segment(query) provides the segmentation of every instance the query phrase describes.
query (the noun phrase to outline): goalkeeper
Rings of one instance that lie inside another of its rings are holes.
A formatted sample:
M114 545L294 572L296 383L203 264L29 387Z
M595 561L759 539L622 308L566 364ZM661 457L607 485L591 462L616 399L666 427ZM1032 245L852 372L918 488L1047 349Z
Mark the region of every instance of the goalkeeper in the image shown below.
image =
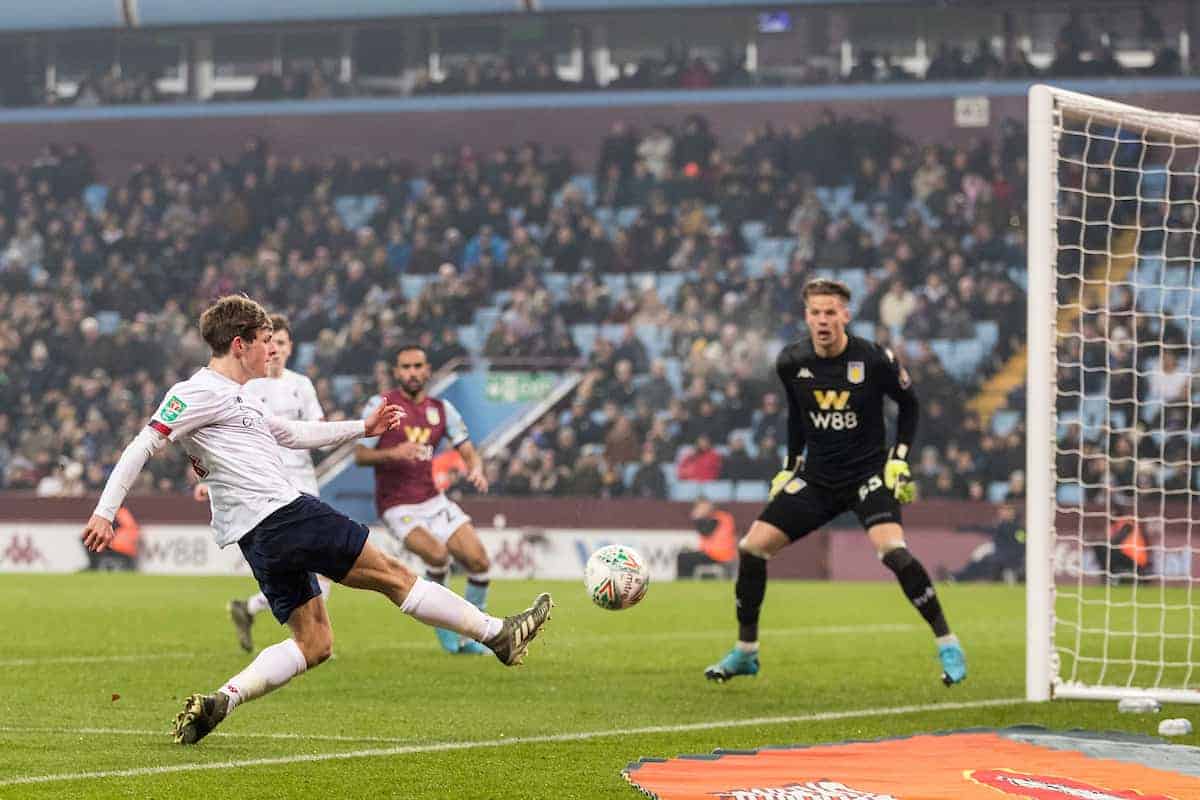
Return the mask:
M735 588L739 634L735 647L717 663L704 670L707 678L718 681L759 672L758 622L767 582L767 561L784 547L813 532L845 511L854 511L884 565L894 573L908 599L933 629L945 685L963 682L967 672L963 650L950 630L927 572L905 545L899 507L915 498L908 462L918 419L918 403L908 374L890 350L848 333L850 291L843 283L817 278L804 287L805 319L811 338L785 346L777 359L777 371L788 401L788 463L771 483L770 500L739 545L739 565ZM898 403L897 441L888 451L883 407L885 395Z

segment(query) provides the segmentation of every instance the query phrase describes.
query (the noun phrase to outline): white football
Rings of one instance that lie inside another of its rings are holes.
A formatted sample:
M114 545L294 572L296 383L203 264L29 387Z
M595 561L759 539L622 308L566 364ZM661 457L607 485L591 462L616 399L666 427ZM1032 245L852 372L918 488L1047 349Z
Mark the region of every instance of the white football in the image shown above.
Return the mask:
M642 557L632 548L622 545L608 545L597 550L589 557L585 572L585 584L590 597L595 604L607 610L619 610L628 608L638 603L646 593L650 579L649 572Z

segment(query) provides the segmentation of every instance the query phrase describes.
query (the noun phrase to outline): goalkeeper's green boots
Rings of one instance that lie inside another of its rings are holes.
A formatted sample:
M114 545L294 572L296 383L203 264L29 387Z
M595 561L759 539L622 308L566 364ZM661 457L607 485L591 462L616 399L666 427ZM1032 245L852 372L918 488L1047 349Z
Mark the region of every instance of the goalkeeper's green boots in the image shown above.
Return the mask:
M705 673L706 678L722 683L734 677L743 675L752 676L757 674L759 670L758 652L745 652L735 647L717 663L706 668Z

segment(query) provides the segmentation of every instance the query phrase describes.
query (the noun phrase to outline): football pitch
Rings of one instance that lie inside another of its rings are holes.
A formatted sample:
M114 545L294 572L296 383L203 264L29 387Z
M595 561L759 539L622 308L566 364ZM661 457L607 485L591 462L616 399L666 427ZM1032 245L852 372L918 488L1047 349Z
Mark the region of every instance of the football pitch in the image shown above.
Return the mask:
M250 579L90 575L0 577L4 648L0 652L0 797L45 798L154 797L269 798L633 798L641 796L624 782L619 771L636 758L736 748L876 738L939 730L1032 723L1056 729L1119 730L1152 735L1164 716L1196 716L1190 706L1166 706L1160 716L1119 715L1115 702L1024 703L1024 595L1022 587L939 585L950 621L966 647L970 672L966 685L943 688L930 633L894 584L770 583L762 623L762 674L721 685L707 683L701 672L728 649L735 633L730 583L686 582L653 585L639 607L614 614L591 606L579 582L504 582L493 585L490 605L497 614L524 607L539 589L552 590L557 604L550 624L521 668L505 669L492 657L448 656L438 650L433 633L374 595L336 588L329 607L335 630L335 659L265 698L243 706L199 746L173 745L167 731L186 694L213 690L246 664L224 610L225 602L254 589ZM255 645L273 644L285 635L269 616L258 617ZM1198 745L1200 735L1176 740Z

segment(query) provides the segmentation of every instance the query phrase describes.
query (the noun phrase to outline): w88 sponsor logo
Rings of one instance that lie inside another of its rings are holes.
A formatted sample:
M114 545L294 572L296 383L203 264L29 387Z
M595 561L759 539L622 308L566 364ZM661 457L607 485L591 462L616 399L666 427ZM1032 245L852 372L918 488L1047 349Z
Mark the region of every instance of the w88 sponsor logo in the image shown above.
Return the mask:
M813 395L821 411L809 411L810 418L814 427L818 429L847 430L857 428L858 422L855 412L845 410L850 398L850 391L824 390L814 390Z
M857 415L852 411L838 412L809 412L813 426L818 429L828 429L837 431L855 429L858 424Z

